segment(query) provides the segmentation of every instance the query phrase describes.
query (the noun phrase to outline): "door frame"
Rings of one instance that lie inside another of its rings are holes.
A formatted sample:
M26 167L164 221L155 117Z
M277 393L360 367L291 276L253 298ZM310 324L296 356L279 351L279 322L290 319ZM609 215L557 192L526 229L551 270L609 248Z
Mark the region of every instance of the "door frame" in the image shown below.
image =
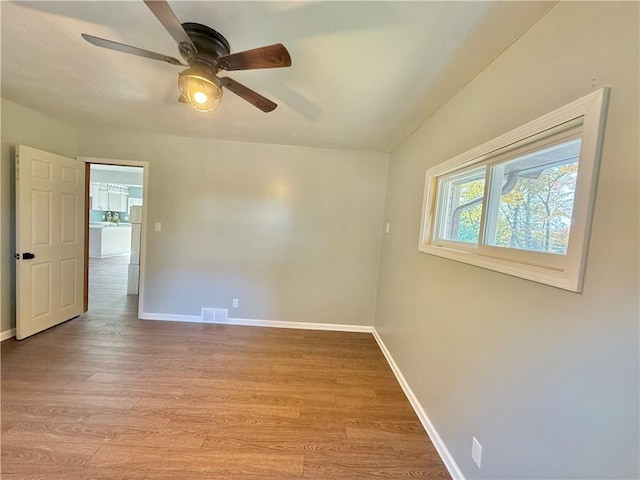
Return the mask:
M149 163L146 161L140 161L92 157L76 156L77 160L85 162L86 175L85 176L85 213L87 221L85 223L85 280L84 303L84 311L88 312L89 276L89 221L90 201L89 197L90 181L90 165L95 164L119 166L143 167L143 194L142 217L140 241L140 261L139 282L138 305L138 314L144 311L143 308L146 262L147 218L148 192L148 175Z

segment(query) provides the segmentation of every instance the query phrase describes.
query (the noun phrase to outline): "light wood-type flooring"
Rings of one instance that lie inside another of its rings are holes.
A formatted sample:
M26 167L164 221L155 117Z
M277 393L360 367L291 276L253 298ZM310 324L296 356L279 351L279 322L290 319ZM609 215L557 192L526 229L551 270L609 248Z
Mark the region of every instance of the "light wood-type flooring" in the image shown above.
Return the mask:
M126 256L91 261L90 313L22 341L8 340L1 344L2 404L2 479L204 480L213 479L237 480L450 478L371 334L146 321L136 319L136 297L126 295Z

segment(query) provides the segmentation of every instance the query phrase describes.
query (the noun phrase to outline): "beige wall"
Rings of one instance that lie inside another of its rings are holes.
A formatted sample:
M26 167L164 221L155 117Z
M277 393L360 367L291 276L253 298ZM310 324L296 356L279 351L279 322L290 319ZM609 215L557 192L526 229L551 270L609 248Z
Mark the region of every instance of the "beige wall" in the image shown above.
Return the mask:
M180 315L199 315L202 307L229 308L229 317L319 323L372 325L388 158L386 154L220 141L80 129L78 145L78 155L149 162L148 225L162 222L162 232L148 231L145 286L143 312ZM232 298L239 298L240 308L232 309Z
M15 246L13 227L13 145L20 143L63 155L149 161L149 223L163 222L162 233L149 232L144 313L199 315L202 307L230 308L231 317L267 320L364 325L372 325L380 244L388 154L217 141L165 136L142 135L96 129L76 129L61 122L2 99L2 260L10 258ZM2 332L15 327L14 263L6 260L2 264ZM241 300L239 309L231 309L232 297Z
M393 232L383 239L375 326L466 478L638 478L639 424L638 232L639 206L639 3L566 3L559 4L390 155L385 220L391 222ZM577 294L422 253L417 250L425 170L603 86L612 87L583 294ZM483 446L483 466L479 470L471 460L471 445L474 434Z
M15 264L11 257L15 251L14 222L14 197L15 191L14 158L14 145L22 144L70 157L76 157L76 130L69 125L18 105L2 98L0 107L1 125L0 201L1 222L0 227L1 234L0 243L0 288L1 292L0 325L1 333L15 327L15 291L14 286Z

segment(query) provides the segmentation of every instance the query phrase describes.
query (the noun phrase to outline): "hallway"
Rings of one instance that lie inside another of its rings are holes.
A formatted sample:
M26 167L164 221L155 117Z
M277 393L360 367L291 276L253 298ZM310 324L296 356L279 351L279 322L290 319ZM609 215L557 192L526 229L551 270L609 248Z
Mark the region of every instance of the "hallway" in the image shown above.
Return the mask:
M89 313L96 314L137 314L138 295L127 295L127 277L130 254L126 254L105 258L89 258Z

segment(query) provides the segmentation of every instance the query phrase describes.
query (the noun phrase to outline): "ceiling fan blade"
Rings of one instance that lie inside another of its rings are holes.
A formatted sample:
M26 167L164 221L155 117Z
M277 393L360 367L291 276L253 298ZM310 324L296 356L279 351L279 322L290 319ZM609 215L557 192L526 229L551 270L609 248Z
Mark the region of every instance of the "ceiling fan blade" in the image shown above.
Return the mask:
M118 51L151 59L163 61L175 65L181 65L186 66L176 58L139 48L86 34L82 33L81 36L88 42L96 46Z
M218 57L217 62L220 67L225 70L240 70L270 68L288 67L291 66L291 59L288 51L281 43L272 45Z
M274 110L278 106L275 103L243 85L228 77L224 77L222 78L218 78L220 84L266 113Z
M179 45L180 53L184 56L186 60L190 62L197 52L197 50L191 39L183 28L181 23L172 10L167 2L163 0L144 0L144 2L164 27L171 35Z

